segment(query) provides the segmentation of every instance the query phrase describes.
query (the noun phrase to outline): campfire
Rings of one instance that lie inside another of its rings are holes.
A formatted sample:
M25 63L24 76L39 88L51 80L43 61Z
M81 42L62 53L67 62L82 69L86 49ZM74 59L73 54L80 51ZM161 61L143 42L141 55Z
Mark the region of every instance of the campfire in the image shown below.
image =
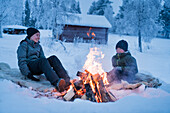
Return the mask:
M68 101L73 100L76 98L79 98L89 100L95 102L105 102L116 101L116 99L112 93L107 90L106 86L109 84L107 78L107 74L102 68L102 64L101 66L100 60L104 58L104 54L101 53L98 48L94 47L95 48L91 48L89 54L87 55L87 59L85 63L83 68L84 70L84 72L83 72L78 71L77 73L77 77L78 75L79 79L75 79L71 81L72 85L71 83L69 90L68 88L66 95L65 94L64 99Z
M43 97L54 98L69 101L73 101L77 98L83 99L85 100L89 100L93 102L99 102L97 103L106 102L113 102L118 100L132 93L139 93L146 90L144 89L147 87L152 87L158 88L161 84L158 79L155 78L150 75L141 74L141 73L136 74L136 82L132 84L129 84L129 83L125 81L120 81L122 82L118 83L113 82L109 83L107 77L109 73L107 73L103 70L101 61L104 57L104 54L98 48L94 47L95 48L91 48L84 65L82 71L78 71L77 74L78 79L75 79L71 80L71 85L70 85L68 90L61 93L59 92L55 89L49 89L43 90L39 90L43 87L39 87L35 84L32 85L34 90L37 91L37 95L34 97L37 98ZM29 85L25 84L22 83L24 82L18 82L17 80L17 84L21 86L30 86L30 82ZM140 87L142 89L137 89Z

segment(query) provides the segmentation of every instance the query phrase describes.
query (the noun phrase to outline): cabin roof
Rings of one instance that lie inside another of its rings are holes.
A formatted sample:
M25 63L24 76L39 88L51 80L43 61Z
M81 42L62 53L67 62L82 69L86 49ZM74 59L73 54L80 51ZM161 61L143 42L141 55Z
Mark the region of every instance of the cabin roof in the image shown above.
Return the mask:
M27 29L27 27L19 25L4 25L6 26L2 26L2 28L8 28L21 29Z
M66 19L65 24L70 25L84 26L95 27L110 28L111 28L111 24L109 22L106 18L105 16L94 15L90 15L76 14L70 14L76 18L69 19L71 18L70 17Z

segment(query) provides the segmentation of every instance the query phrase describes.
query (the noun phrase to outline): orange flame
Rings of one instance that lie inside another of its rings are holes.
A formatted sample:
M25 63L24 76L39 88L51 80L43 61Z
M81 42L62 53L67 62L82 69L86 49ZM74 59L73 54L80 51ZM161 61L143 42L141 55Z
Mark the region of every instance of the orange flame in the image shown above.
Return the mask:
M87 34L89 38L90 34L90 33L88 32Z
M87 59L83 67L83 68L87 74L86 79L82 81L84 82L82 83L86 84L89 83L93 93L94 93L96 101L99 103L100 102L102 102L102 94L101 96L99 81L102 80L104 84L104 85L108 85L109 83L107 79L107 73L105 72L104 71L102 67L102 63L99 61L104 58L104 55L97 47L91 48L89 54L87 55ZM73 88L76 93L77 94L82 96L83 95L86 93L86 89L81 88L83 89L78 90L75 88L74 81L71 81L72 85L71 83L69 90L68 88L67 92ZM82 79L80 78L79 78L80 80Z
M91 47L89 54L87 55L87 59L83 67L83 69L86 69L87 70L94 75L98 73L99 74L100 74L102 78L105 85L108 85L109 84L107 78L107 73L103 70L102 65L100 62L100 60L104 58L104 54L96 47L92 48Z
M89 38L91 34L92 38L92 39L97 35L93 32L91 33L92 28L90 26L88 33L87 31L87 35Z
M95 36L95 34L96 33L92 32L92 36Z

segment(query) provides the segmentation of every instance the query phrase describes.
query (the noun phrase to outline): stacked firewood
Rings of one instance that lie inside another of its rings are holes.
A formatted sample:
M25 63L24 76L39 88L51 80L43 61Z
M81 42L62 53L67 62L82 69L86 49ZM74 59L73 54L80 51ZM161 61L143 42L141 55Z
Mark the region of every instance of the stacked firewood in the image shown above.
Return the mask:
M72 99L73 101L76 98L80 98L88 100L95 102L107 102L116 101L116 99L112 93L108 91L107 90L103 82L102 77L98 74L93 75L89 72L86 69L84 73L82 72L77 72L77 76L80 77L80 80L76 80L72 82L71 88L67 91L67 93L64 97L64 99L68 101Z

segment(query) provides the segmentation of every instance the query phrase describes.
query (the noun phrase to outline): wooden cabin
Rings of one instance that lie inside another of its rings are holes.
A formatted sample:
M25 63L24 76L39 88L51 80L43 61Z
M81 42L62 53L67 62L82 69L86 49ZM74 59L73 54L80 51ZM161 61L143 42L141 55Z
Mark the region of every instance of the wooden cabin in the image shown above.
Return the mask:
M92 15L88 15L76 14L77 19L76 17L74 20L68 20L65 22L65 26L62 34L60 35L59 40L69 42L76 42L74 41L80 42L89 43L93 41L98 44L107 44L108 38L108 29L111 28L111 25L105 17L105 16Z
M2 26L2 30L4 34L26 34L26 31L27 27L19 25L5 25L7 26Z

